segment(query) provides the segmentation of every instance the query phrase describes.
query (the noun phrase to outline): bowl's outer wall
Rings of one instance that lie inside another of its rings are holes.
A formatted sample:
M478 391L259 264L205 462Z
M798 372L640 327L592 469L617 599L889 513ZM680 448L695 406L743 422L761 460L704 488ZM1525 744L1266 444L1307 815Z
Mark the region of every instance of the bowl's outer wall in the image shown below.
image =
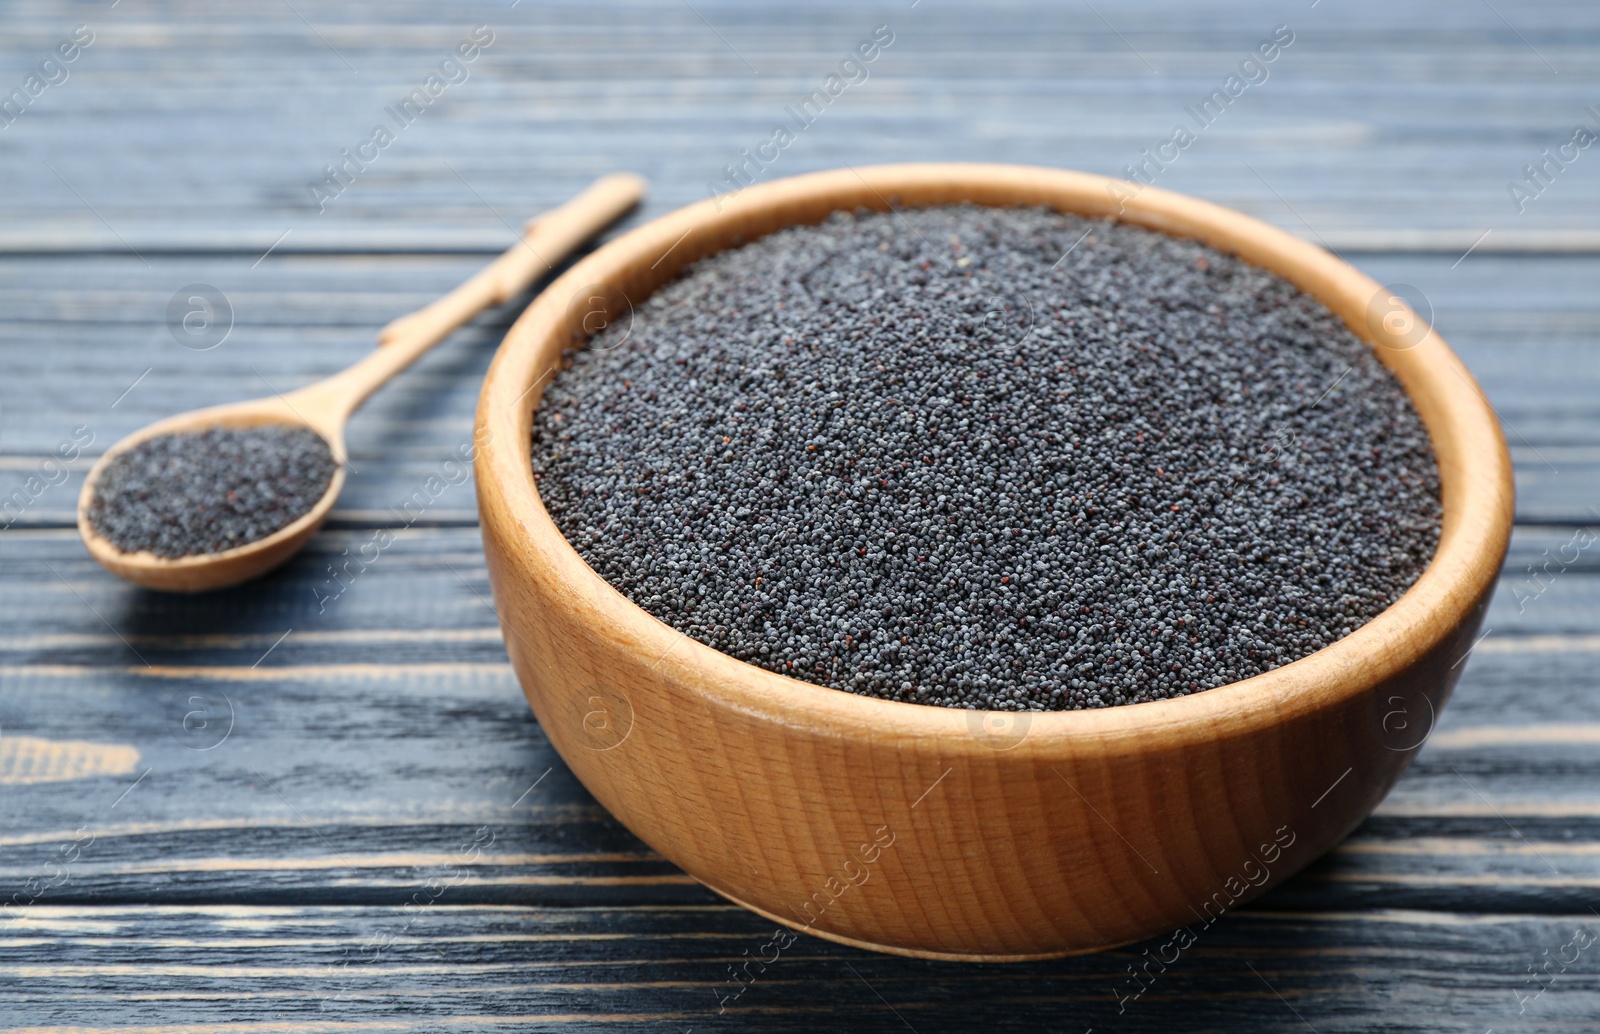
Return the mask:
M511 331L486 382L479 418L478 487L489 573L512 664L547 736L592 794L645 842L714 890L797 929L877 949L944 957L1009 959L1092 951L1187 926L1196 937L1211 920L1301 868L1353 829L1387 793L1433 726L1474 639L1510 534L1510 462L1493 416L1436 370L1428 383L1422 362L1460 364L1432 334L1425 355L1384 355L1411 391L1440 451L1446 530L1431 571L1390 611L1332 648L1253 680L1174 701L1089 712L996 716L872 700L806 685L734 661L663 626L603 583L561 537L532 490L527 437L539 392L526 390L573 340L573 298L597 281L638 300L695 258L784 225L819 219L829 208L969 200L992 204L1045 202L1097 214L1106 179L995 166L914 166L861 170L854 192L848 174L822 174L751 189L721 212L705 202L639 230L591 256L549 289ZM1259 247L1232 247L1316 293L1326 254L1241 216L1226 215L1229 231L1259 227ZM1191 208L1211 218L1212 206L1150 189L1124 217L1229 245L1194 229ZM1350 292L1336 268L1325 290ZM677 240L670 262L656 258Z
M873 729L793 728L709 700L702 684L661 678L648 657L548 601L556 586L532 586L485 529L491 574L513 664L545 734L598 801L639 837L705 884L786 924L865 946L939 956L1014 958L1080 952L1126 943L1185 925L1198 934L1215 914L1244 902L1317 857L1353 829L1393 786L1447 698L1477 625L1467 622L1406 671L1334 706L1255 729L1117 753L1034 748L1028 736L1006 750L1004 737L909 737Z

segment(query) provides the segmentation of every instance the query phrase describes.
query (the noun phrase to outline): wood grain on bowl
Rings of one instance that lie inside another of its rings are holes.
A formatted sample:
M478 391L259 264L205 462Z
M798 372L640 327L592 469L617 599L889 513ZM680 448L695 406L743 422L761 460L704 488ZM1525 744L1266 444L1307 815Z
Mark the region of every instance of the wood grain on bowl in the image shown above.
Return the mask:
M1368 278L1319 248L1230 210L1162 190L1062 170L982 165L905 165L822 173L768 184L680 210L610 243L559 278L510 330L485 383L478 412L476 472L489 576L511 660L533 709L557 750L597 799L649 844L718 893L782 923L845 943L913 955L994 960L1081 953L1136 940L1244 902L1325 852L1372 810L1398 778L1448 696L1475 634L1510 536L1513 497L1510 460L1495 417L1466 370L1435 332ZM1409 392L1438 450L1444 520L1437 554L1416 585L1382 615L1324 651L1246 681L1174 700L1093 711L992 715L876 700L802 683L736 661L685 637L628 602L583 563L541 506L530 469L531 414L564 352L702 256L838 210L958 203L1044 205L1196 238L1279 274L1320 300L1368 342Z

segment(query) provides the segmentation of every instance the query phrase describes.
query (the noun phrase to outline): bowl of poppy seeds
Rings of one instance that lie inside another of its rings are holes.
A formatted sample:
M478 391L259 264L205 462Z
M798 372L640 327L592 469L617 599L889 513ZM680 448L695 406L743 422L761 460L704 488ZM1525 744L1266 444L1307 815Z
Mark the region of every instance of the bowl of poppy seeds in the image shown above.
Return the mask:
M1365 817L1401 773L1448 696L1475 633L1510 535L1510 463L1494 415L1449 347L1381 286L1320 249L1235 212L1166 191L1066 171L983 165L912 165L824 173L771 183L685 208L608 244L558 279L512 328L486 381L479 411L477 479L490 576L512 663L544 731L594 796L644 840L716 892L781 923L848 944L927 957L997 960L1079 953L1136 940L1243 902L1314 859Z

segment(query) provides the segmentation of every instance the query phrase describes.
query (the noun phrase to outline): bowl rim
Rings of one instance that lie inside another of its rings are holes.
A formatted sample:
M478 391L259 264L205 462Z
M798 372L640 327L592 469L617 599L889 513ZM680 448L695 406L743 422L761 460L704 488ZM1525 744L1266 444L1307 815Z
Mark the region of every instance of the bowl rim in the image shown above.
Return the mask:
M1380 614L1336 642L1299 660L1238 682L1176 698L1086 710L998 712L1023 721L1024 755L1064 748L1112 753L1244 733L1342 704L1395 676L1440 646L1488 595L1509 543L1514 501L1510 456L1493 409L1465 366L1431 327L1413 344L1369 316L1382 285L1313 244L1231 209L1146 184L1051 168L973 163L917 163L831 170L782 179L684 206L601 246L549 285L507 332L483 383L475 428L477 492L486 540L492 531L519 563L537 565L560 591L549 595L617 647L654 662L649 669L697 693L708 702L794 727L842 735L897 734L978 745L971 716L995 713L866 697L767 671L689 638L637 606L590 568L559 530L539 498L531 465L531 424L546 380L571 342L571 300L598 286L638 301L700 257L753 240L781 226L804 224L819 206L891 210L969 200L988 205L1042 204L1089 217L1108 217L1209 244L1286 278L1341 317L1399 379L1430 433L1439 467L1443 524L1435 555L1410 589ZM619 282L651 260L648 289L635 299ZM736 231L750 219L779 220L776 226L745 236Z

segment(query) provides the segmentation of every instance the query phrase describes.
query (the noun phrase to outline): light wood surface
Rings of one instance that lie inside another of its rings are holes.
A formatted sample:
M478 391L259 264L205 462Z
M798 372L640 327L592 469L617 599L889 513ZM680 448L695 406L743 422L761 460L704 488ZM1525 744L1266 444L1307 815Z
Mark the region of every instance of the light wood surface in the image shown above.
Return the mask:
M1420 739L1396 738L1396 712L1438 714L1478 627L1509 540L1514 506L1510 460L1496 420L1465 368L1431 328L1418 341L1367 315L1380 285L1317 247L1236 213L1189 197L1088 175L1026 167L930 164L843 170L778 181L668 215L608 245L561 276L512 328L485 382L478 422L477 484L491 581L511 660L543 729L586 788L642 839L720 894L782 924L853 945L928 957L1010 960L1092 951L1140 939L1188 921L1204 909L1244 902L1321 855L1365 818L1399 777ZM788 225L818 221L834 210L960 203L1040 204L1197 238L1285 276L1337 313L1400 377L1435 441L1445 521L1436 557L1406 596L1370 623L1322 652L1243 682L1174 700L1087 712L989 715L858 697L771 674L689 640L622 598L581 561L540 505L530 470L531 415L562 351L581 333L568 296L606 286L617 294L616 319L695 259Z
M239 584L276 567L302 548L328 517L345 483L347 456L344 432L351 415L373 392L485 308L505 303L552 269L577 247L637 205L647 186L641 177L621 173L605 176L574 199L527 223L520 241L471 278L434 303L390 322L378 333L381 348L340 373L289 393L191 411L161 420L125 437L104 453L86 477L78 498L78 528L89 553L109 571L146 587L175 592L207 591ZM96 531L88 515L97 479L116 455L149 438L222 426L249 427L267 424L310 427L328 443L337 466L325 492L311 510L269 536L222 552L166 558L147 551L126 552Z

